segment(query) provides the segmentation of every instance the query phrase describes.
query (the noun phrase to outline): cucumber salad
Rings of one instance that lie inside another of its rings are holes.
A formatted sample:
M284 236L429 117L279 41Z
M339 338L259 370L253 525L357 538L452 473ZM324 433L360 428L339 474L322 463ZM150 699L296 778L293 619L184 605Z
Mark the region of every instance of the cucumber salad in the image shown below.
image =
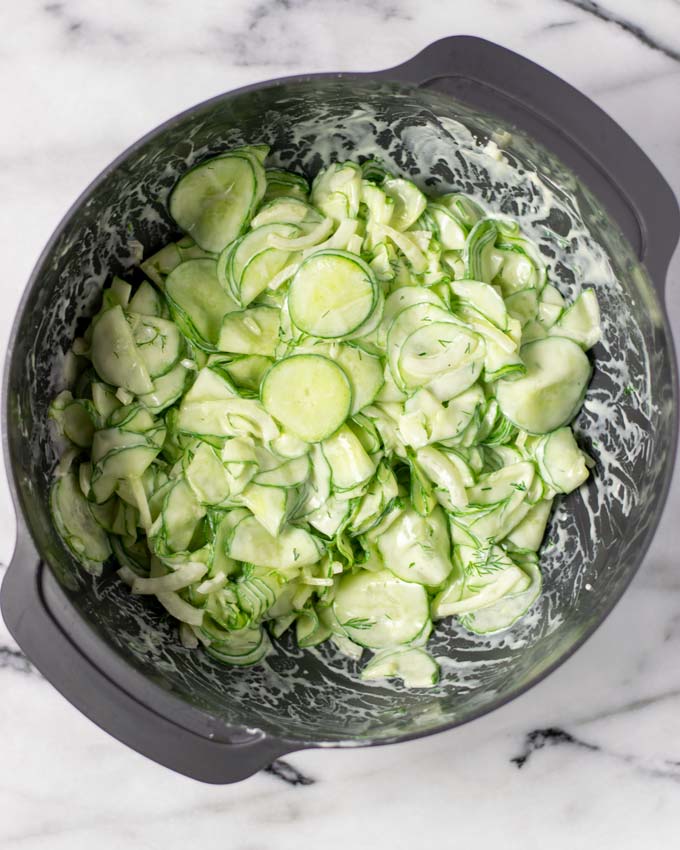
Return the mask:
M88 329L72 346L77 379L52 402L51 414L68 444L51 489L52 516L63 541L84 568L96 574L110 561L134 594L152 595L178 622L181 642L232 666L256 664L271 651L271 641L292 628L301 648L330 640L353 659L372 652L360 675L366 679L397 677L410 687L431 687L438 679L438 665L426 650L434 622L454 616L462 628L481 635L507 628L528 611L542 590L539 552L555 497L580 487L593 463L577 444L569 424L580 409L592 371L586 352L601 336L595 291L585 288L571 305L549 281L541 254L513 219L491 213L465 194L425 195L413 182L388 172L377 160L328 164L310 184L299 174L266 167L267 146L236 148L195 166L181 177L168 199L170 213L184 236L144 260L127 281L114 276Z

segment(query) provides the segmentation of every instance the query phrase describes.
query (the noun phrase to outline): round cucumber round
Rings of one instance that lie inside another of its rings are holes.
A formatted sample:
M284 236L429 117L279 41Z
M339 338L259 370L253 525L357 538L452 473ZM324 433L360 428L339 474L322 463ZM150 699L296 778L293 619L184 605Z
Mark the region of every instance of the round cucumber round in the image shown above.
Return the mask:
M349 252L331 249L318 251L308 257L299 267L291 283L288 298L288 304L292 321L303 332L319 338L340 338L357 331L372 314L377 296L377 284L371 268L358 256Z
M266 410L286 428L307 442L314 443L325 439L333 434L343 423L351 411L352 397L350 383L343 369L328 358L314 354L302 354L288 357L274 364L264 377L261 388L261 400Z

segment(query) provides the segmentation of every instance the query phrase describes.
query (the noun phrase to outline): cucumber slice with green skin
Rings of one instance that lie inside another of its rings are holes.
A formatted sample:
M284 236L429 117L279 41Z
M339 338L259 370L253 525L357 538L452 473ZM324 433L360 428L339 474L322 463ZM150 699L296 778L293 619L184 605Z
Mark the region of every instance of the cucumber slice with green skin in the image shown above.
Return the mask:
M453 281L450 285L451 290L456 299L477 312L503 332L508 329L508 314L506 306L502 298L494 288L488 284L475 280Z
M114 492L120 479L131 478L140 478L158 455L159 447L148 445L134 445L129 447L111 451L100 461L94 466L91 483L91 492L96 502L101 503L109 499Z
M486 634L499 631L508 628L528 611L540 594L542 583L542 577L537 564L526 562L522 568L526 576L526 581L518 583L512 590L502 597L494 604L462 616L458 619L466 629L477 634Z
M438 240L444 250L463 250L467 234L460 222L447 207L441 204L429 203L427 209L427 211L432 218L435 226Z
M238 304L221 286L217 277L217 265L214 260L206 259L188 260L180 265L166 278L165 292L173 318L184 335L199 347L209 351L215 350L220 334L225 315L238 310Z
M127 312L127 318L132 330L137 350L143 360L149 375L154 380L166 374L176 365L183 353L183 341L177 325L170 321L156 316Z
M437 449L433 446L424 446L416 451L416 458L421 468L435 486L435 494L438 500L445 510L452 511L466 507L468 499L465 489L465 482L457 466L446 453Z
M85 498L82 493L75 475L68 473L55 481L51 488L50 501L51 512L55 526L63 541L79 562L87 571L96 575L101 574L102 564L112 554L108 535L96 521Z
M386 567L403 581L414 582L431 587L437 587L445 581L452 569L451 556L451 547L446 517L441 507L436 507L429 516L423 517L411 508L407 508L378 539L378 548Z
M128 312L151 316L163 316L165 306L161 297L157 290L146 281L143 281L138 288L128 304Z
M405 308L395 316L387 335L386 346L387 359L394 382L402 390L406 389L399 370L399 359L402 347L405 342L412 333L426 324L437 322L449 322L460 327L462 323L444 309L434 304L425 302L411 305Z
M432 322L412 332L402 345L397 360L397 368L403 386L409 391L419 387L430 387L435 396L447 401L457 396L476 382L481 372L486 351L485 343L480 336L464 327L447 322Z
M377 282L369 266L357 256L346 251L326 250L313 253L299 267L291 283L288 298L288 305L292 322L303 332L320 338L340 338L357 331L371 315L377 299Z
M231 313L224 317L219 335L218 347L220 351L235 354L259 355L273 358L279 340L280 320L280 311L274 308L265 306L251 306L245 310Z
M248 508L263 528L273 537L279 535L289 515L289 495L286 489L249 483L238 496L238 501Z
M248 232L233 245L229 245L220 256L217 267L218 278L223 287L231 292L242 307L246 307L266 289L270 281L288 263L291 252L272 246L270 240L275 235L291 239L300 233L299 228L292 224L271 223L257 228Z
M235 666L251 666L261 661L271 649L270 641L264 629L258 627L239 630L228 633L224 640L211 642L206 648L206 653L219 662Z
M498 229L495 222L490 219L483 219L476 223L468 235L463 252L463 257L467 277L472 280L490 283L494 277L495 269L492 255L498 234Z
M310 473L310 462L307 454L287 460L275 468L259 471L254 478L253 483L265 487L286 488L297 487L305 483Z
M437 198L437 203L444 205L454 216L464 229L469 231L479 220L485 216L485 211L479 204L464 194L458 193L448 193Z
M552 327L559 318L565 307L565 300L561 293L554 286L547 284L540 293L536 318L545 329Z
M342 368L327 358L318 355L300 354L276 362L263 379L261 390L261 399L266 410L287 429L306 442L315 443L330 437L343 423L350 413L352 401L350 383Z
M263 201L264 206L271 200L281 197L305 200L309 194L309 186L308 182L304 176L293 172L272 168L268 168L265 172L267 187Z
M538 443L535 452L539 473L547 485L557 492L567 494L572 492L585 482L589 474L585 455L578 447L571 428L563 427L549 434Z
M145 541L138 541L134 543L128 543L125 538L112 535L110 541L114 556L120 565L126 567L136 574L142 577L149 576L150 554Z
M399 231L405 231L414 224L424 211L427 205L427 200L424 195L414 183L403 178L393 178L389 177L381 183L381 190L392 200L394 205L390 221L390 226Z
M532 434L545 434L569 423L577 413L582 403L591 375L591 366L587 356L579 346L571 340L556 336L534 341L522 347L520 354L527 368L527 374L512 381L502 379L496 386L496 396L503 414L518 427Z
M246 228L249 218L261 197L258 177L253 159L235 153L220 156L199 164L186 173L175 186L169 198L170 213L181 229L190 235L202 249L216 253L221 251ZM263 193L265 181L263 172L261 180Z
M343 529L349 519L351 508L350 501L336 496L330 496L322 506L306 515L305 520L316 530L328 538L335 538L338 533Z
M324 455L331 471L331 487L337 491L346 491L366 482L375 474L375 465L364 449L358 438L347 425L343 425L329 438L324 440L321 446Z
M378 332L376 342L379 348L386 348L388 334L395 319L407 308L420 304L431 304L443 309L445 305L441 298L430 288L411 286L404 286L394 290L385 300L382 320Z
M542 499L532 506L524 518L507 536L507 542L522 550L538 551L543 540L553 504L553 499Z
M153 414L158 414L173 404L181 397L185 390L189 371L182 363L177 363L169 372L153 380L154 389L149 393L138 395L138 401L142 404Z
M240 390L240 394L247 395L251 393L255 396L259 395L259 388L264 375L274 362L271 358L260 355L240 355L223 364L223 368L233 381L235 386Z
M57 422L64 436L77 446L84 448L91 446L96 423L98 419L98 413L93 403L86 399L78 399L74 400L72 394L68 391L64 391L57 396L50 406L49 416Z
M352 392L352 406L349 414L353 416L365 407L372 404L384 383L384 366L379 356L369 353L359 345L346 343L327 343L320 341L311 342L302 344L297 348L301 351L308 351L328 358L340 365L349 380Z
M123 405L116 396L116 390L108 385L94 380L91 385L92 399L95 409L101 421L105 422L113 411Z
M218 505L228 498L230 492L228 476L219 454L212 446L203 442L198 446L189 459L185 467L185 479L202 505Z
M507 594L516 591L524 591L530 583L525 572L498 546L490 546L486 548L476 548L461 544L457 549L458 564L451 579L447 585L432 601L432 615L435 620L443 617L465 615L495 604Z
M352 403L349 415L354 415L374 401L384 382L383 364L378 356L370 354L359 346L354 345L342 344L338 348L333 359L343 369L349 380L352 392Z
M536 288L527 288L515 292L505 298L505 305L510 316L520 322L522 329L529 322L535 320L538 314L539 305L538 298L538 294Z
M359 645L374 649L397 647L411 642L424 630L429 622L429 608L426 590L422 585L403 581L387 570L375 572L365 572L343 576L339 583L332 609L339 624L351 641Z
M153 384L143 359L136 345L132 331L120 306L114 306L97 319L92 332L91 355L93 365L98 374L105 382L117 387L121 387L134 394L143 394L153 391Z
M387 678L401 678L406 688L428 688L438 684L440 671L438 664L428 653L418 647L379 653L364 667L361 673L362 680L373 680Z
M282 569L298 568L319 562L324 553L322 542L303 529L290 526L284 529L275 537L268 533L253 515L243 518L233 530L227 544L228 553L234 559L248 563Z
M205 507L201 505L192 489L184 479L178 479L165 498L161 514L157 519L149 533L149 537L155 537L157 531L159 539L156 543L156 551L160 554L182 552L188 549L199 522L205 515L206 511Z
M569 338L587 350L597 343L601 337L600 313L596 295L594 289L586 289L578 297L560 316L555 323L549 330L549 335L559 336Z
M358 166L350 162L332 164L318 173L312 184L311 193L311 203L325 214L324 215L339 221L356 218L358 214L361 195L361 171Z
M263 203L258 212L251 222L251 228L255 229L267 224L277 223L294 224L300 224L304 223L311 224L322 222L323 216L303 199L285 195Z

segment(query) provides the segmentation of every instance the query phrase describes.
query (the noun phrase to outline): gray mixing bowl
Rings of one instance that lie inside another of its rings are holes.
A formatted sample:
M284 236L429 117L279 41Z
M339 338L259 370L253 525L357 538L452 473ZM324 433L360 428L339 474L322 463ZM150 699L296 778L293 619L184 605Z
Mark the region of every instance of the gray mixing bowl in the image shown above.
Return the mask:
M677 424L675 360L663 300L664 275L680 229L677 205L667 184L631 139L586 97L533 63L483 40L458 36L435 43L405 65L379 73L301 76L250 86L200 104L153 131L116 159L86 190L59 225L36 265L16 318L5 372L4 439L18 516L18 546L2 587L2 613L17 641L37 667L74 705L119 739L161 763L204 781L229 782L244 778L284 752L315 746L351 746L400 741L450 728L495 709L539 681L579 647L609 613L636 572L659 520L673 464ZM239 143L269 142L273 161L312 176L326 158L351 158L376 153L432 193L455 190L476 193L491 209L519 216L530 234L539 241L556 284L572 295L582 281L596 287L605 322L603 342L594 349L595 371L590 394L574 429L598 463L589 484L562 501L554 516L543 553L545 592L528 617L510 631L486 638L474 637L452 622L440 623L430 643L433 653L445 659L440 685L428 691L359 682L354 665L325 647L300 651L289 638L281 641L264 667L224 668L201 652L183 649L167 616L156 606L133 596L110 572L96 580L79 569L52 526L47 497L58 453L46 418L50 400L64 384L63 361L80 321L94 312L105 280L133 266L141 242L146 254L177 235L165 205L169 189L189 165ZM496 146L479 147L490 139L506 152L501 162L488 158Z

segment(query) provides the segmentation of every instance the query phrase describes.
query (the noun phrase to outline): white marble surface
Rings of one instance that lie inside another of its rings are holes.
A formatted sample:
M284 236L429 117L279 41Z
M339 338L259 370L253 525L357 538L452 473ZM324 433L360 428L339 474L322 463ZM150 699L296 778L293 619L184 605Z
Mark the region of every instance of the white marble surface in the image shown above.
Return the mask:
M234 787L208 787L168 772L121 746L75 711L29 666L0 624L0 847L27 850L107 850L218 845L237 850L296 847L309 840L326 847L393 847L474 845L478 848L605 848L677 847L680 798L680 572L674 539L680 507L680 475L676 478L664 520L642 570L616 611L584 649L541 685L510 705L466 727L429 739L371 751L323 751L290 755L283 766ZM438 37L458 33L480 34L524 53L587 92L633 135L680 193L680 3L676 0L604 0L600 6L585 0L448 0L194 0L193 4L164 0L66 0L59 2L26 1L1 5L0 79L4 81L0 144L0 231L3 235L3 307L0 313L0 350L5 347L16 303L41 247L70 202L110 159L150 127L197 101L245 83L306 70L362 70L395 65ZM0 481L0 562L8 562L13 546L13 514L4 477ZM676 255L667 296L676 332L680 331L680 263Z

